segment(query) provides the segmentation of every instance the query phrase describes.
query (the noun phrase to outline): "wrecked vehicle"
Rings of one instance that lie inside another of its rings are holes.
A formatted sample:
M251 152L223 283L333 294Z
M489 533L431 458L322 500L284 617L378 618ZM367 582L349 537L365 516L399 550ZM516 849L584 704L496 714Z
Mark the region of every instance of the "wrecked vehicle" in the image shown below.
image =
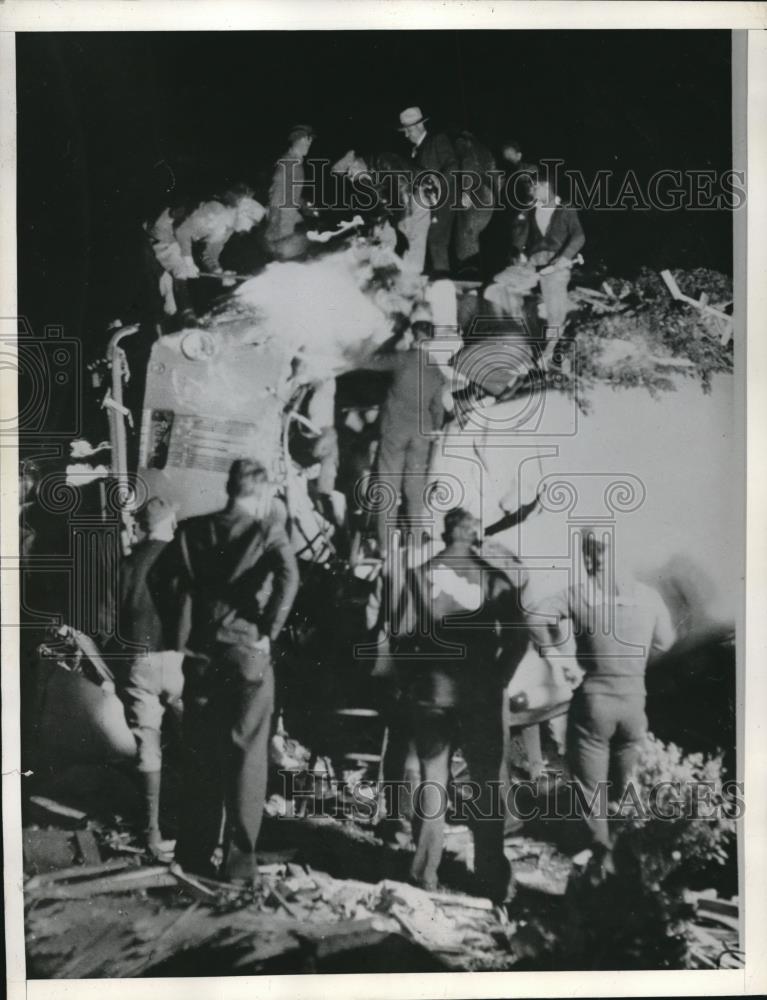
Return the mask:
M460 341L459 316L477 317L476 287L448 282L399 281L385 252L358 238L350 247L307 263L275 263L241 285L195 327L161 337L151 346L139 408L124 405L125 354L134 328L119 330L110 342L111 385L104 404L110 421L111 475L126 488L121 495L124 542L130 544L132 513L149 495L159 494L175 505L179 519L222 507L226 474L232 460L247 453L268 466L275 495L305 570L318 564L333 570L333 588L323 576L318 586L363 611L355 620L363 638L376 628L375 590L381 564L361 545L364 517L349 540L349 515L354 513L354 486L374 463L376 407L382 389L358 369L391 336L394 317L420 298L439 300L432 360L445 371L447 395L466 392L465 371L454 378L449 365ZM616 387L611 375L639 357L637 344L610 337L580 360L572 363L598 375L587 387L587 408L570 381L517 370L518 392L468 394L476 405L460 410L434 442L431 466L434 545L439 545L443 513L456 504L469 507L482 522L488 555L526 568L530 605L547 590L565 585L577 569L578 533L587 523L612 531L620 555L667 600L681 638L733 622L736 558L725 541L733 511L714 484L732 463L733 379L727 371L714 374L707 394L687 374L685 357L653 344L651 358L669 384L653 397L642 384ZM521 728L566 713L571 691L530 648L509 686L508 725ZM341 474L328 506L317 496L318 444L330 436L341 438ZM309 610L292 634L300 644L312 630ZM343 462L351 441L361 459L353 469ZM656 457L660 430L667 459L660 473ZM687 501L702 495L713 498L707 505ZM357 593L337 583L356 579ZM731 669L723 666L727 684L735 685ZM370 659L355 671L366 674L373 665ZM487 336L495 348L505 334ZM711 457L705 467L697 460L703 451ZM513 335L512 352L519 350L519 334Z

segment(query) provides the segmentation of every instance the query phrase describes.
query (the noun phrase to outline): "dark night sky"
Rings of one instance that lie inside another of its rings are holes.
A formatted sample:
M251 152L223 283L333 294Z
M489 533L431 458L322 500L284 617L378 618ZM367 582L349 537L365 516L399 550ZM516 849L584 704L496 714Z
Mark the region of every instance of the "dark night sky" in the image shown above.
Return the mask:
M241 179L256 183L279 152L286 126L309 120L321 133L311 155L335 157L354 144L382 149L403 148L396 130L398 112L406 105L421 104L437 125L470 127L493 145L505 134L521 138L527 158L560 157L571 169L632 169L645 178L658 169L728 169L731 164L730 33L721 31L392 32L27 34L17 36L18 107L19 305L37 329L44 323L63 323L68 334L102 342L105 321L118 315L127 320L135 290L141 217L163 198L166 185ZM613 273L647 265L731 268L731 220L728 212L631 212L585 213L589 255L606 259Z

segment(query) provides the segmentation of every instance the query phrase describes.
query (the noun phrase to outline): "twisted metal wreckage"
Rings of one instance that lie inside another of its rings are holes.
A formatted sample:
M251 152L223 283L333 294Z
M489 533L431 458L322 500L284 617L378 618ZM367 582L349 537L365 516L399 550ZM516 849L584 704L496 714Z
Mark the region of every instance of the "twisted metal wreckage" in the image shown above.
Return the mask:
M676 392L655 400L639 387L619 398L605 378L590 389L591 413L585 414L571 390L577 383L577 351L569 374L540 371L528 337L534 279L511 268L482 293L475 283L432 282L401 269L391 252L357 236L345 247L308 262L271 263L260 275L245 280L194 327L157 338L144 371L130 373L145 382L140 414L125 405L126 347L137 327L117 328L107 348L111 379L103 404L110 424L111 476L119 487L123 545L129 549L134 511L153 493L165 497L183 518L221 507L227 470L234 457L254 456L266 464L306 578L317 569L363 585L359 635L369 666L386 658L386 646L376 634L381 558L367 541L363 490L333 491L330 507L319 504L311 479L338 436L365 436L376 417L376 393L356 397L353 375L392 335L397 316L427 302L436 329L428 360L445 372L445 402L453 414L433 446L431 538L439 539L443 512L460 503L480 516L490 555L525 562L534 594L570 570L580 527L596 521L619 534L640 572L662 589L694 659L705 644L732 645L732 618L721 544L706 545L730 514L725 502L690 507L684 522L667 516L685 494L707 488L712 469L701 470L695 456L705 446L718 477L732 459L721 433L732 395L731 377L720 375L709 397L688 379L691 362L677 351L644 350L654 369L673 381ZM432 957L423 968L506 968L528 956L516 923L468 896L441 897L387 881L339 884L327 874L281 860L272 865L256 909L240 928L229 912L225 946L227 969L264 970L276 956L299 951L310 968L333 968L333 955L402 935ZM31 899L74 900L104 892L172 888L192 898L180 916L153 905L142 916L157 940L87 962L76 949L64 964L57 957L55 975L138 975L159 967L173 952L224 941L216 909L233 891L172 868L132 868L114 860L51 874L41 869L26 888ZM65 624L46 660L47 689L36 721L43 758L90 762L129 761L135 750L109 665L90 638ZM510 683L505 707L507 730L565 715L572 692L531 648ZM575 288L572 299L593 315L618 315L630 309L631 298L606 283L601 289ZM715 317L717 337L726 348L732 323L727 314L683 293L663 275L674 296ZM636 342L605 339L602 356L616 366L636 356ZM382 751L345 753L347 766L361 774L381 761ZM662 439L669 459L657 470L657 426L676 428ZM550 868L566 875L571 865L543 850ZM311 611L291 633L298 642L311 627ZM131 420L140 432L135 456L125 428ZM267 947L248 950L257 922ZM277 801L272 811L295 817L292 804ZM125 858L113 836L106 854ZM319 921L317 933L307 939L306 920ZM320 840L323 821L305 819ZM372 465L367 444L362 481ZM627 515L633 516L631 535L622 531ZM668 676L657 689L668 697Z

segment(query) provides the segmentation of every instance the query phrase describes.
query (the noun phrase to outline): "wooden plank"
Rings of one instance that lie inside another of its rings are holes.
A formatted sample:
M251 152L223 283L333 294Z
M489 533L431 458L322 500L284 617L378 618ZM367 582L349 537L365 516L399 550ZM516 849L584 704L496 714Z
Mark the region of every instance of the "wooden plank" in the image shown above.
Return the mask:
M170 874L163 875L150 875L140 879L135 879L131 882L124 882L115 884L113 880L90 880L77 883L44 887L33 894L36 899L86 899L96 895L123 892L138 892L150 889L178 887L178 880Z
M85 898L102 893L140 891L149 888L157 888L178 885L177 879L171 874L166 866L154 866L156 867L137 868L133 871L125 872L107 877L86 880L63 886L43 886L34 893L38 898Z
M93 866L97 866L101 861L101 856L95 836L90 830L76 830L74 834L79 852L84 865Z
M169 867L170 874L174 876L180 883L193 890L194 893L203 899L212 900L216 899L217 894L213 889L209 888L197 879L184 871L179 864L173 863Z
M30 803L51 813L71 820L77 822L83 822L88 818L85 812L64 805L46 797L34 795L30 797Z
M60 881L75 880L122 871L128 868L136 867L135 861L131 859L114 859L94 865L79 865L34 876L25 883L24 889L31 891L41 886Z

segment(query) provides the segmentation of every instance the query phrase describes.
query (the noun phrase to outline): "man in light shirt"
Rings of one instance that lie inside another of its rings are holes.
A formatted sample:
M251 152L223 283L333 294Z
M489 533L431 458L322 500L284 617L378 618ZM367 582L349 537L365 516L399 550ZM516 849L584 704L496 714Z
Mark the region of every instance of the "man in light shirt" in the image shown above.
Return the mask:
M640 746L647 732L645 673L649 659L672 646L675 636L669 613L658 592L627 575L616 575L609 532L590 527L583 532L581 548L586 577L530 609L530 627L534 643L544 657L559 657L570 680L584 679L573 695L568 727L568 761L573 775L585 794L586 803L595 802L595 809L585 818L591 832L596 858L610 871L612 842L605 812L607 797L620 802L632 776ZM571 621L576 656L563 655L570 629L562 623ZM545 615L549 622L539 621Z
M205 273L223 274L219 259L226 244L234 234L248 232L264 218L265 210L261 204L253 199L250 189L238 184L219 198L205 201L179 219L169 207L146 229L156 259L162 270L159 287L164 303L164 311L169 316L175 316L180 307L184 320L194 320L194 314L186 284L188 280L198 278L201 272L193 256L198 251Z

